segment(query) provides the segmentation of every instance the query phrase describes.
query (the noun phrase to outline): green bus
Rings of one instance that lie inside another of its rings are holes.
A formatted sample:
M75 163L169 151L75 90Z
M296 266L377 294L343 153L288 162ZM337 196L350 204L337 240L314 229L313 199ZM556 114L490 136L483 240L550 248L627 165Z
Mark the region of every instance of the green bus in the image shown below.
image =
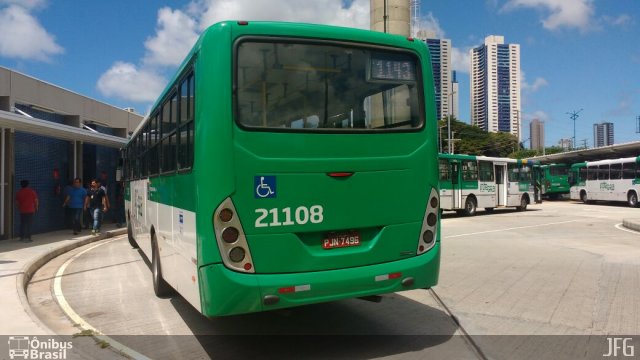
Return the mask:
M230 21L215 24L204 31L125 149L126 211L130 243L150 259L155 294L162 297L176 291L207 317L262 311L349 298L365 298L391 292L432 287L438 282L440 257L440 228L437 168L437 130L430 58L424 42L400 36L349 28L293 23Z
M525 211L528 205L537 199L536 192L533 182L533 169L534 163L526 160L458 154L444 154L439 154L439 173L441 210L453 210L462 215L472 216L476 214L477 208L481 207L490 212L496 208L507 207L514 207L521 211Z
M569 194L570 188L568 178L570 166L566 164L547 164L539 166L542 177L542 195L548 198L555 199L559 198L565 194Z

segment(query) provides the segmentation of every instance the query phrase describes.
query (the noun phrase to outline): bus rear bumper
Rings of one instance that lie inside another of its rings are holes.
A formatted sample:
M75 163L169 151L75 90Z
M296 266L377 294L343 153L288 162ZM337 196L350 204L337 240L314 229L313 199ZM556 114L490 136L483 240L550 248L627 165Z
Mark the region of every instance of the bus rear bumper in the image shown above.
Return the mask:
M439 274L440 256L440 242L423 255L386 263L344 269L290 274L245 274L232 271L218 263L200 268L201 297L203 314L208 317L229 315L278 309L349 298L369 296L414 289L429 288L437 284Z

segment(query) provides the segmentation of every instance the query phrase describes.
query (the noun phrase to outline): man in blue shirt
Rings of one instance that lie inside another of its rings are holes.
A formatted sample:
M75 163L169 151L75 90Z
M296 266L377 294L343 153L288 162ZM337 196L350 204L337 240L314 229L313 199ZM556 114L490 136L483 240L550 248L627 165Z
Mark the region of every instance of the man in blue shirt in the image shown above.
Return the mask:
M73 182L73 186L66 197L62 207L68 206L69 209L71 209L73 222L73 232L76 236L81 230L81 222L83 210L87 209L86 208L85 203L85 198L87 197L87 193L86 189L82 187L81 178L76 178Z

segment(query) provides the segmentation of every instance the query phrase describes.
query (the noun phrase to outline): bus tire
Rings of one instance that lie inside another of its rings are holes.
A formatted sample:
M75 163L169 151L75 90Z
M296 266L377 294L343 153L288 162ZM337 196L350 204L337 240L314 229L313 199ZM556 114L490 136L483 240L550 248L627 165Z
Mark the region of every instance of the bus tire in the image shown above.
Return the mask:
M128 240L131 247L135 249L139 248L139 246L136 241L133 235L132 224L131 226L130 215L127 220L127 230Z
M580 192L580 197L581 201L585 204L588 204L589 202L586 191L584 191L584 190Z
M521 199L520 204L521 205L516 208L518 212L519 211L525 211L529 202L526 196L522 196Z
M173 294L174 291L172 287L163 279L162 274L160 259L157 242L154 234L152 232L152 259L151 264L152 268L153 284L154 292L157 297L166 297Z
M636 192L634 191L630 191L628 194L628 203L630 207L638 207L638 196Z
M477 208L477 204L475 198L473 197L468 197L465 202L464 214L467 216L474 216L476 213Z

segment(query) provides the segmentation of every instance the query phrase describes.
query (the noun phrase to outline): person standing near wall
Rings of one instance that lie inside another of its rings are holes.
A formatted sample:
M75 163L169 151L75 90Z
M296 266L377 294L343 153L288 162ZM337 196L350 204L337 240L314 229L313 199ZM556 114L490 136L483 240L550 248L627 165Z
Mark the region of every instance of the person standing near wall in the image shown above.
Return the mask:
M94 178L91 182L91 186L89 190L88 195L85 200L85 208L89 208L89 210L93 220L93 227L92 234L96 234L100 233L101 226L103 213L108 211L108 203L106 199L106 195L103 189L99 185L98 181Z
M63 203L63 207L70 209L72 218L73 230L73 234L76 235L81 231L81 221L83 212L86 208L85 207L85 200L87 196L87 191L82 187L81 178L76 178L73 182L73 187L68 193Z
M25 242L31 242L31 230L34 214L38 211L39 203L37 193L33 189L29 187L29 180L23 180L20 182L21 188L16 194L16 204L20 213L20 241Z

